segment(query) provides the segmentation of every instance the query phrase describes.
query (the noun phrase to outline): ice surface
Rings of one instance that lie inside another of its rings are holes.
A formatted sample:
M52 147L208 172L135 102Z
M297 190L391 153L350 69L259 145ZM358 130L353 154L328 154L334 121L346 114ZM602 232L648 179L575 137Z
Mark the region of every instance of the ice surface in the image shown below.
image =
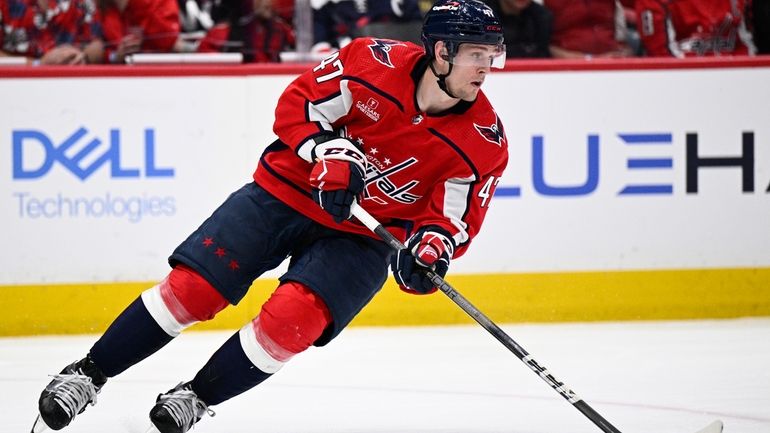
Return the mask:
M595 433L601 431L479 326L404 328L350 328L324 349L314 348L292 360L285 368L259 387L214 408L217 416L200 421L193 432L261 433ZM725 422L725 433L770 433L770 318L706 321L523 325L502 327L537 360L624 433L693 433L718 418ZM160 352L108 382L95 407L90 407L63 431L73 433L144 432L149 425L147 414L158 394L191 377L217 347L228 338L231 332L189 332L176 339ZM37 398L52 374L83 355L98 336L0 338L0 432L28 433L36 414Z

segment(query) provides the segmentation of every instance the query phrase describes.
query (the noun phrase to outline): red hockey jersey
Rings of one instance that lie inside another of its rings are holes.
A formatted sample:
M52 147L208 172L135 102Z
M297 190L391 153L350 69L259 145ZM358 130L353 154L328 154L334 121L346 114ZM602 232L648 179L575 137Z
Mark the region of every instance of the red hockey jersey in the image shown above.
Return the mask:
M125 8L122 12L114 5L107 6L103 12L104 35L107 42L105 49L105 56L108 60L111 54L116 50L122 38L128 34L134 29L141 29L141 35L137 35L142 39L140 50L144 52L172 52L180 32L179 7L176 0L129 0Z
M756 53L751 34L747 26L747 15L752 0L636 0L636 8L640 21L640 32L647 54L653 56L672 56L676 57L726 55L747 55Z
M403 241L413 230L426 225L438 225L452 234L455 245L454 258L462 255L480 228L496 186L507 163L507 143L502 124L483 92L472 102L462 101L449 110L435 114L422 113L417 106L416 93L417 84L428 66L428 60L422 48L410 43L366 38L360 38L323 60L319 65L298 77L283 93L276 108L274 130L279 139L266 149L254 174L257 183L296 210L324 225L347 232L373 236L364 226L354 220L337 224L311 198L309 176L312 166L310 152L315 143L313 138L336 132L360 143L367 157L366 188L362 206Z

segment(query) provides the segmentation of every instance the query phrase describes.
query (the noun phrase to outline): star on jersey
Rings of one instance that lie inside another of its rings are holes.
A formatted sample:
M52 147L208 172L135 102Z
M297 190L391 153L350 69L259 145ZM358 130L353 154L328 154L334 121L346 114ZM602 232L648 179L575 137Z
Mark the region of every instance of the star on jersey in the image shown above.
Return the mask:
M479 133L484 139L501 147L502 143L505 139L503 127L499 117L496 117L496 122L489 126L488 127L479 125L474 123L474 126Z
M368 46L370 49L375 60L382 64L391 68L395 68L391 61L389 53L393 46L406 46L405 44L395 41L391 40L377 39L372 39L373 43Z
M376 155L378 152L377 148L371 148L369 152L373 155Z

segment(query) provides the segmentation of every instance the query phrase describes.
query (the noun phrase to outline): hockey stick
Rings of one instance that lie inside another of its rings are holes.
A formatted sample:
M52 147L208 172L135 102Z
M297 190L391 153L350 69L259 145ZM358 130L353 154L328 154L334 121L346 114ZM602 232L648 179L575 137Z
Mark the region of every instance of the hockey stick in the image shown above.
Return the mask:
M448 283L440 276L431 271L427 271L428 276L435 286L491 334L563 397L605 433L622 433L598 413L561 381L557 380L546 368L542 366L522 347ZM356 203L352 203L351 214L378 236L396 251L406 248L404 244L401 242L365 210ZM721 433L724 425L718 420L695 433Z

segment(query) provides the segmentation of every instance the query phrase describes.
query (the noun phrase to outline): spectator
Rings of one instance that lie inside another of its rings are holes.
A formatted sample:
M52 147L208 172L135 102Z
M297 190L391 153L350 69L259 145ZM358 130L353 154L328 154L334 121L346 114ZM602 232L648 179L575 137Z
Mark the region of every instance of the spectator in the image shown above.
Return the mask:
M359 24L359 20L365 17L365 9L361 8L362 4L352 0L337 1L321 1L312 3L313 9L313 46L311 52L324 52L344 47L357 35L356 30Z
M746 20L750 13L750 0L678 0L674 1L648 0L636 0L636 8L640 21L640 32L647 55L654 56L671 56L681 58L691 56L745 55L752 55L757 53Z
M292 23L294 17L295 9L295 0L273 0L273 9L277 16L281 18L288 23Z
M26 56L28 64L70 64L101 63L104 58L101 20L92 0L71 0L67 9L58 4L33 0L0 0L0 56Z
M226 18L226 9L221 1L209 0L176 0L180 11L180 24L182 33L186 33L205 32L209 30L218 22Z
M367 36L405 41L421 44L422 16L417 0L378 1L372 0L364 3L366 7L363 19L359 21L359 27L358 36Z
M291 48L295 43L293 30L290 24L280 17L272 7L272 0L249 0L240 11L235 10L228 21L215 25L201 42L198 48L198 52L241 52L244 56L244 62L278 62L280 52Z
M615 36L616 40L621 42L625 45L631 56L643 56L640 38L637 29L637 25L638 21L635 8L636 0L614 0L616 5L615 10Z
M770 0L753 0L753 31L758 54L770 54Z
M142 51L149 52L172 52L181 50L179 45L180 21L179 7L176 0L100 0L105 38L107 42L106 54L109 63L124 63L127 55Z
M346 0L337 1L331 0L320 0L312 3L313 7L313 52L321 52L343 47L353 38L361 36L368 36L421 43L420 37L422 22L422 14L417 0L376 1Z
M621 5L616 0L585 0L581 1L567 0L545 0L544 5L553 13L553 30L550 49L554 58L586 58L597 57L612 58L627 57L633 54L631 49L625 42L625 21L617 18L623 14ZM631 0L623 0L627 3Z
M542 58L551 57L549 48L553 23L551 13L541 5L530 0L486 0L487 3L501 19L504 31L507 58Z

